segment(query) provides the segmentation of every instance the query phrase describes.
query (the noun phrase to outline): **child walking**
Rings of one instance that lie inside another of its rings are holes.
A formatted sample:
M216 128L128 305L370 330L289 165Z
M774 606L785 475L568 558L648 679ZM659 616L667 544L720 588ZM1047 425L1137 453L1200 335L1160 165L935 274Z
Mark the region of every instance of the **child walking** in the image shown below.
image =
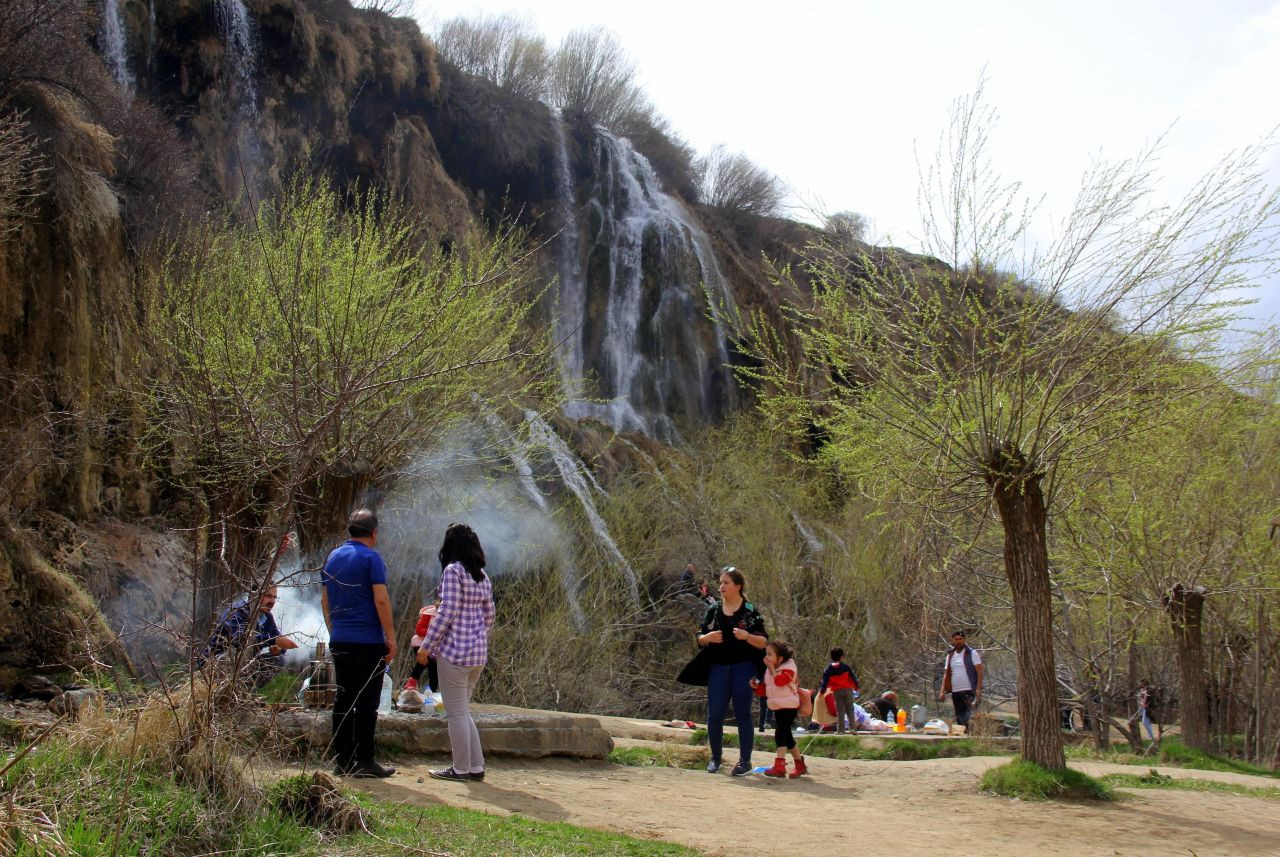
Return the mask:
M819 695L829 688L833 693L836 709L836 724L838 733L846 732L846 724L849 731L857 731L854 713L854 699L858 696L859 684L856 674L849 665L844 662L845 653L841 647L835 647L830 650L831 663L824 671L818 691Z
M789 777L796 778L807 773L804 757L799 753L792 729L796 721L801 701L797 676L798 672L792 648L785 642L772 640L767 643L764 659L766 668L764 681L750 680L757 694L765 697L769 710L773 712L776 726L776 755L773 766L764 772L767 777L788 777L785 757L788 750L794 759L794 769Z

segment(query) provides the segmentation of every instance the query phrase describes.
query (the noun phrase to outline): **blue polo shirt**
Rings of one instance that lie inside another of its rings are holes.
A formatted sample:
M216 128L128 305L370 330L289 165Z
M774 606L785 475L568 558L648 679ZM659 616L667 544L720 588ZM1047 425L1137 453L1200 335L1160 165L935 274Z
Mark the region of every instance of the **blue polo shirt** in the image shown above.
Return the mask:
M374 549L352 539L333 551L326 560L322 578L328 598L331 624L330 642L379 644L385 642L382 628L374 601L372 586L376 584L386 584L386 568L380 556Z

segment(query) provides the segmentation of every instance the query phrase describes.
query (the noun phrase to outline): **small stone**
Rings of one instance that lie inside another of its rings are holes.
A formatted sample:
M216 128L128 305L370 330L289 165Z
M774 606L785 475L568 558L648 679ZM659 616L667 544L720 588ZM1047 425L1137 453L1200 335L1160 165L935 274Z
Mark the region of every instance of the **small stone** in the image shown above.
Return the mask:
M85 706L90 704L101 703L101 695L97 690L86 688L72 691L67 691L52 699L47 704L48 710L57 715L69 714L72 719L76 719Z
M419 777L418 779L417 777L417 783L421 784L425 782L425 781L423 777Z

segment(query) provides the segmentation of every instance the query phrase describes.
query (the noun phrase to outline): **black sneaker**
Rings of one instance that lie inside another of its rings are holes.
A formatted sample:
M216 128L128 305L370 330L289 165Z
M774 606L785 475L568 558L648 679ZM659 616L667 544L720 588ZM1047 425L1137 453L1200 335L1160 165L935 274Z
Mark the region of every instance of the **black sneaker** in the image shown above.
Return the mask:
M440 780L464 782L472 780L472 775L455 771L452 767L440 770L430 770L428 773L431 778Z
M717 760L713 760L708 763L706 769L707 773L714 774L719 772L721 768L721 762Z
M478 772L471 772L467 774L468 779L475 781L483 781L485 777L485 773L483 770Z
M357 778L384 778L392 776L396 771L395 767L383 766L375 762L367 762L369 763L357 764L348 770L348 775Z
M739 760L732 769L731 775L735 777L740 777L748 774L753 770L750 761L744 760Z

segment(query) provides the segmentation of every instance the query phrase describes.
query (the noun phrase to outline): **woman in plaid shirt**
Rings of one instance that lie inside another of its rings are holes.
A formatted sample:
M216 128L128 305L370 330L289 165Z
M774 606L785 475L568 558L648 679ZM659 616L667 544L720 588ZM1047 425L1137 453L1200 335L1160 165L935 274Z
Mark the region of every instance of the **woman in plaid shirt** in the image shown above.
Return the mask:
M453 760L452 767L428 772L435 779L463 781L484 779L484 760L476 725L470 713L470 700L487 659L488 636L494 620L494 608L491 583L484 569L485 556L477 535L465 524L451 524L447 529L439 554L442 570L439 588L441 603L417 653L417 662L424 665L433 654L437 661L440 690L446 710Z

